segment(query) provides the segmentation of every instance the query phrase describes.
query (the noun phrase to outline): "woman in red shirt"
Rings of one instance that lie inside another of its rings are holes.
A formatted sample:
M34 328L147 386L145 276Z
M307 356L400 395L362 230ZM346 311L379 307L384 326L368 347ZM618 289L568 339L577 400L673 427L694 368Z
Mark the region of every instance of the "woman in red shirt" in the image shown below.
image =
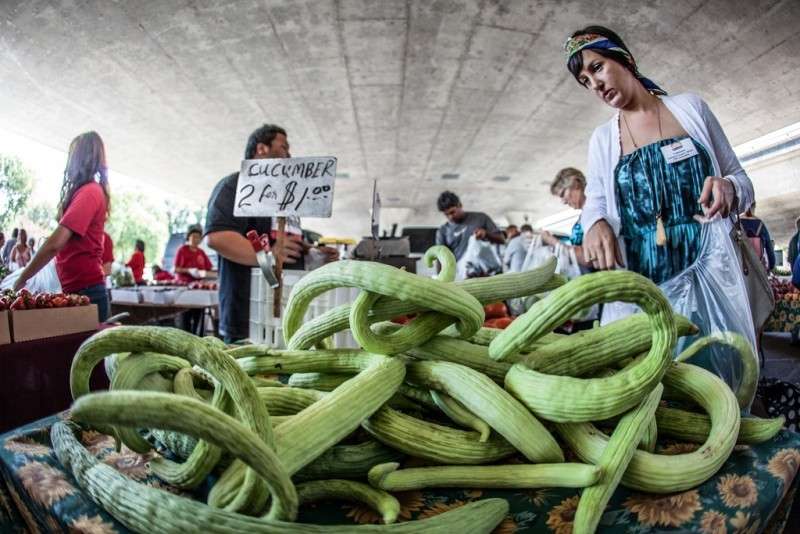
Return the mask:
M105 151L103 141L97 133L92 131L77 136L70 144L59 204L59 224L23 271L14 286L15 291L22 288L28 280L55 257L56 269L64 293L76 293L88 296L91 302L97 305L100 323L106 320L109 312L109 304L102 267L102 261L104 225L110 209L110 198Z
M198 271L211 271L213 267L207 255L199 246L202 239L202 228L198 225L191 225L187 231L187 242L177 250L174 263L174 269L177 279L189 283L196 280L204 278Z
M213 267L207 255L199 246L202 239L202 228L198 225L191 225L187 231L187 242L177 250L174 263L174 269L177 279L189 283L193 281L202 279ZM181 319L181 325L184 330L198 335L202 333L202 324L204 313L204 309L195 309L184 312Z
M133 274L134 280L137 285L144 285L145 283L143 276L145 265L145 255L144 257L145 243L141 240L136 240L135 249L129 261L126 265L131 268Z

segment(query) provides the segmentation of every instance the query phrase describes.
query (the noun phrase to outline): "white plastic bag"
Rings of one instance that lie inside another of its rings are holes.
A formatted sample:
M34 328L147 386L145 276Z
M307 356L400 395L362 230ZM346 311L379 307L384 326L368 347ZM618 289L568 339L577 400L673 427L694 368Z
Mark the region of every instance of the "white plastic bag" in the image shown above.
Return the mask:
M536 234L532 240L528 248L525 259L520 272L526 272L540 266L550 258L553 254L552 248L542 243L541 234Z
M682 272L659 286L676 313L683 315L700 328L699 336L728 331L737 333L747 339L753 349L752 357L756 357L756 340L741 265L730 237L731 226L729 220L718 219L701 225L701 244L696 261ZM737 391L742 379L742 367L739 354L727 346L715 344L704 349L689 361L713 372L727 383L733 391ZM637 307L629 304L613 303L604 306L603 325L637 311ZM676 346L676 356L695 340L696 336L680 338Z
M55 258L44 267L26 282L25 287L32 292L46 292L57 293L61 292L61 285L55 267ZM23 271L23 269L18 269L4 278L0 284L0 290L11 289Z
M574 247L560 243L555 246L555 255L557 258L557 263L555 273L563 275L569 280L576 278L582 274L581 268L576 255ZM599 305L595 304L577 313L570 318L574 321L590 321L599 318Z
M528 249L524 263L520 272L531 270L540 266L553 256L557 258L555 273L563 275L569 280L576 278L582 274L575 252L574 247L560 243L553 247L542 244L541 235L537 234L532 241ZM510 299L509 304L512 314L517 315L523 313L537 300L546 295L540 294L533 298ZM598 316L599 306L595 305L580 312L571 318L575 321L584 321L593 319Z
M522 272L524 263L527 255L527 252L533 240L532 236L526 233L522 233L510 241L504 252L503 259L503 272Z
M456 279L463 279L476 277L496 275L502 272L502 261L494 245L488 241L479 240L474 236L470 236L467 248L462 257L458 260L457 265Z
M659 285L672 305L674 311L687 317L700 328L699 336L728 331L737 333L747 339L753 349L752 357L756 357L756 341L747 294L740 263L730 236L731 227L729 220L717 220L701 225L701 247L696 262L675 277ZM722 378L734 391L738 390L742 376L740 356L727 346L711 345L690 361L710 370ZM695 338L680 338L676 354L683 350Z
M576 278L581 275L580 265L579 264L573 247L560 243L555 246L555 255L557 259L557 263L555 273L563 275L569 280Z
M529 243L522 264L517 272L525 272L537 268L553 256L553 252L549 246L543 245L540 234L535 234ZM519 316L526 312L535 302L541 298L541 295L512 298L506 301L512 316Z

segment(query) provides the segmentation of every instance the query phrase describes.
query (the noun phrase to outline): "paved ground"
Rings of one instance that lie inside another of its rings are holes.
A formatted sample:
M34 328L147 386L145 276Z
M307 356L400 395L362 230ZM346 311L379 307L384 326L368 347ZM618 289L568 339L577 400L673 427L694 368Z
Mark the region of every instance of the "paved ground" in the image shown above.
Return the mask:
M800 345L791 345L790 334L776 333L765 333L762 339L766 361L764 368L762 370L764 376L780 378L783 380L795 383L800 384Z

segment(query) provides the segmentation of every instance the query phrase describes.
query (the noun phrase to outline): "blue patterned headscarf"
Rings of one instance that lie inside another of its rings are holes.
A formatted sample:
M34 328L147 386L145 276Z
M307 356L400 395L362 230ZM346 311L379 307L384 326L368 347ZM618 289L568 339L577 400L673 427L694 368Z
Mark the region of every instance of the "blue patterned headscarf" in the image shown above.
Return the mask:
M568 59L582 50L587 49L612 50L623 55L631 68L634 75L647 90L656 95L666 95L667 93L651 80L643 75L639 72L634 59L630 52L616 43L599 34L588 33L568 38L564 46Z

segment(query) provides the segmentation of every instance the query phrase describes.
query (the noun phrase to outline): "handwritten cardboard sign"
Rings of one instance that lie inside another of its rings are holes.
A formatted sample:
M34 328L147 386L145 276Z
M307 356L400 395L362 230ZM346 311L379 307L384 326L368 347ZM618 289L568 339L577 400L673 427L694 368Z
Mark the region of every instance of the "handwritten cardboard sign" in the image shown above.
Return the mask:
M333 157L300 157L296 158L243 160L236 188L236 194L234 206L234 216L241 217L289 216L301 216L327 218L331 216L337 159Z

